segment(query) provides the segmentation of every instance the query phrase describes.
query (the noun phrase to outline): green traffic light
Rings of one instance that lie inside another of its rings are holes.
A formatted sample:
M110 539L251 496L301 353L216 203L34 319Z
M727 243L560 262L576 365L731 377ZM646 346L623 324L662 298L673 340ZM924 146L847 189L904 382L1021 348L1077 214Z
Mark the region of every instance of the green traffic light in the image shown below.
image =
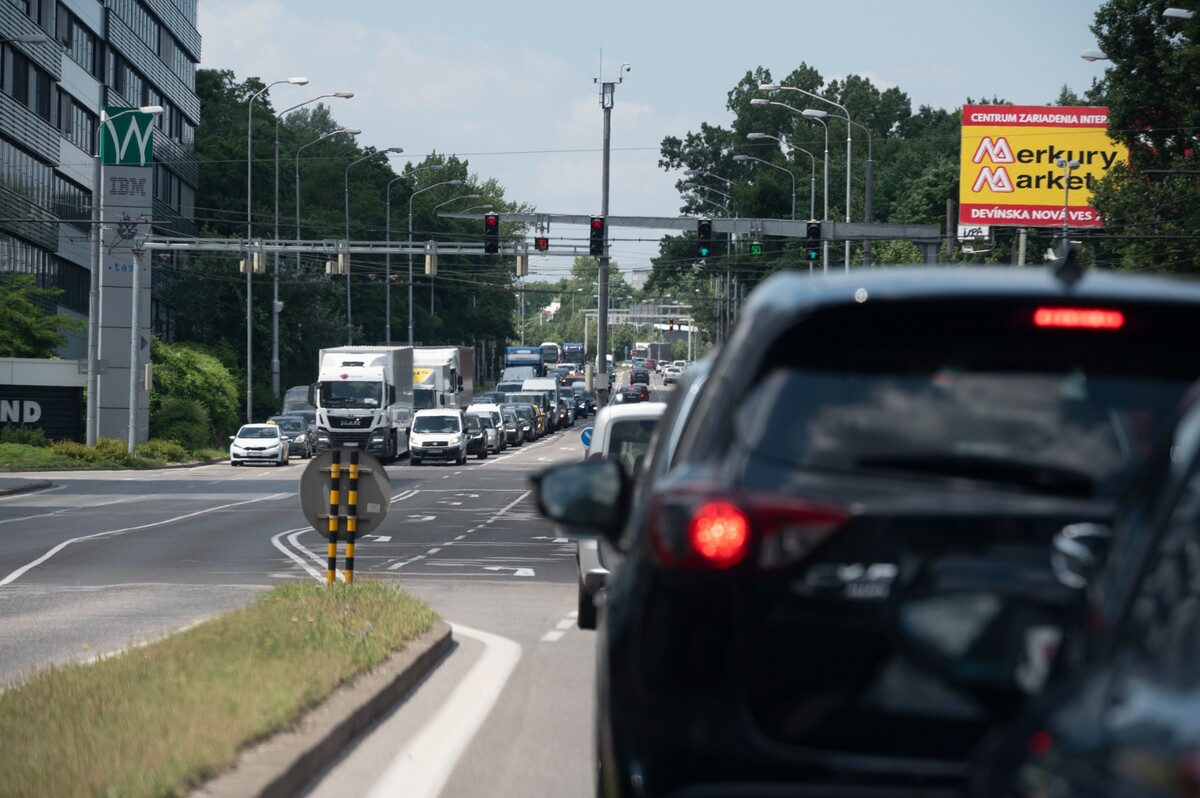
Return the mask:
M699 253L701 257L707 257L709 254L709 248L705 247L700 247Z

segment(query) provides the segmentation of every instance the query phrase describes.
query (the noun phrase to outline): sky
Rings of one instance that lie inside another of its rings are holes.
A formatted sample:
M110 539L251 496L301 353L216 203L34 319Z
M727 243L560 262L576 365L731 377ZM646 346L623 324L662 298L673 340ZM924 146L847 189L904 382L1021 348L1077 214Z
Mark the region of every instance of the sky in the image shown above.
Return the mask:
M597 80L617 83L611 115L609 214L678 217L683 202L675 186L684 175L658 166L660 144L665 136L685 137L705 123L728 127L727 94L748 72L762 66L778 81L804 63L828 80L860 74L881 90L895 87L907 94L913 107L958 108L967 99L1003 98L1016 104L1041 105L1054 101L1063 85L1081 93L1103 74L1103 64L1084 61L1079 53L1097 47L1090 29L1100 0L847 0L819 3L802 0L760 0L745 7L735 3L606 0L602 3L464 2L448 3L388 0L198 0L203 68L232 70L239 81L255 75L268 83L294 76L308 77L307 86L282 84L271 89L271 102L278 111L325 93L353 90L354 98L323 100L342 126L362 129L359 146L405 148L391 160L396 171L432 152L458 155L480 183L494 177L509 202L527 203L542 213L588 215L601 212L603 117ZM610 230L612 260L624 271L645 276L662 233L651 230ZM532 278L555 279L570 272L571 258L533 256ZM550 236L586 240L587 228L551 223Z

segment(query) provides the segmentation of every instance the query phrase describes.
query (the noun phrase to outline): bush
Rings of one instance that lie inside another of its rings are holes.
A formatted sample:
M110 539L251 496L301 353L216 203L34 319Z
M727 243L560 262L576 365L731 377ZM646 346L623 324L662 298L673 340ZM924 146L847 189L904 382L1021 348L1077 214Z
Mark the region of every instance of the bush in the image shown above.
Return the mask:
M178 463L188 462L192 460L189 450L175 441L152 438L137 447L136 456L140 458Z
M189 451L197 451L211 444L212 433L208 411L197 399L168 396L163 398L159 407L151 416L151 437L164 442L173 442Z
M74 441L64 440L53 442L50 447L53 452L80 462L101 467L123 467L129 464L129 459L125 443L111 438L98 438L96 447L91 447Z
M37 428L33 428L22 425L6 425L0 428L0 443L24 444L39 447L48 447L50 442L46 439L44 430Z

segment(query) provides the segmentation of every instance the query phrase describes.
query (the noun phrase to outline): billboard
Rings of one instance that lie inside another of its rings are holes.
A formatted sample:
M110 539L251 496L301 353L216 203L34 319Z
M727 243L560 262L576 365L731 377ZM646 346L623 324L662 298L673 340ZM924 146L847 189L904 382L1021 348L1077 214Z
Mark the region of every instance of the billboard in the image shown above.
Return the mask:
M1034 227L1064 227L1064 219L1068 228L1102 227L1102 219L1089 205L1093 187L1115 163L1128 158L1127 149L1107 136L1108 111L1101 107L1006 106L965 105L962 110L962 132L960 160L959 224Z

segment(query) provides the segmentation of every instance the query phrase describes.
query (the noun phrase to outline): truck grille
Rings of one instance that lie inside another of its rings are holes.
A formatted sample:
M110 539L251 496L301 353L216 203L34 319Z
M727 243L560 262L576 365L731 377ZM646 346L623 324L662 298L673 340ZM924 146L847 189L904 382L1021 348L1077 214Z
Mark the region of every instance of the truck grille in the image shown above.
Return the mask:
M369 438L369 433L364 431L360 433L343 431L330 431L330 443L334 446L356 446L360 448L365 448Z

